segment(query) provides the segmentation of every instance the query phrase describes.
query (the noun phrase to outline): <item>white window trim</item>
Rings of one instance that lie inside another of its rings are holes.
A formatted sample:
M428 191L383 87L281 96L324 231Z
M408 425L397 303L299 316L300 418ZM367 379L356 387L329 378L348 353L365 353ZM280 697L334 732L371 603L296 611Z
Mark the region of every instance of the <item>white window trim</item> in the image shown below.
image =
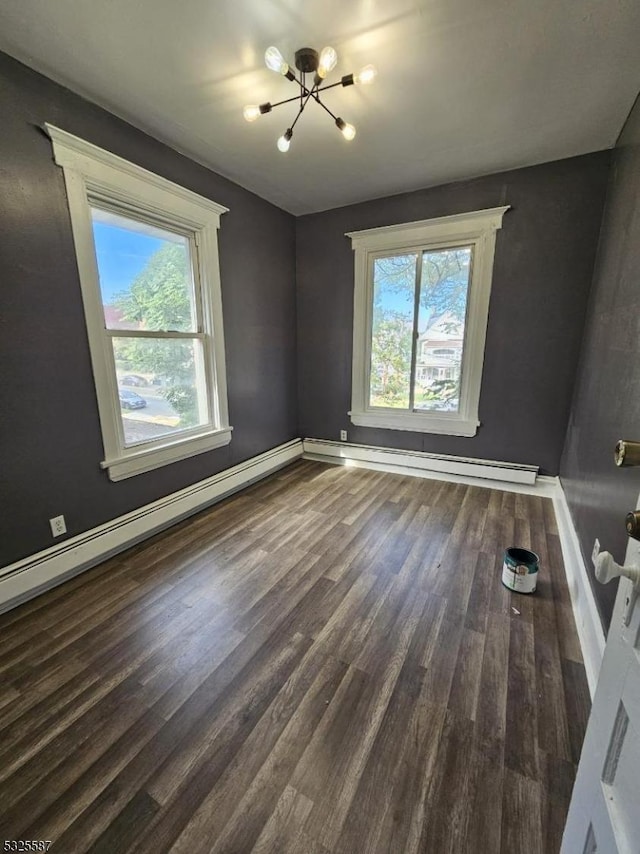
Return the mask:
M360 426L471 437L475 435L479 425L478 412L497 229L501 228L503 217L510 205L490 209L348 233L355 255L354 309L351 422ZM443 248L460 245L473 246L473 261L467 308L459 411L455 413L411 412L368 406L369 397L374 259L389 252Z
M101 467L107 469L111 480L117 481L228 444L233 428L229 425L217 234L220 218L228 209L155 174L49 124L44 125L52 143L55 162L63 169L71 218L105 453ZM185 229L193 234L198 250L198 261L202 295L203 331L210 343L206 368L211 404L210 422L187 432L125 448L120 439L118 391L112 353L107 351L103 312L88 199L115 203L123 213L146 214L158 221Z

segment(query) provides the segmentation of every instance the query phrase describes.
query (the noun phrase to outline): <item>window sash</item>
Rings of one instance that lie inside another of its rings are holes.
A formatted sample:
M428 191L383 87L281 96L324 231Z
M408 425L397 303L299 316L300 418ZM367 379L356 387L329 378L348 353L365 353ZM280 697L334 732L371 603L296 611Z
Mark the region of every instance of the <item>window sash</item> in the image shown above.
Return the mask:
M110 344L105 347L105 355L112 381L112 386L115 396L112 401L116 418L117 439L121 454L134 449L150 449L168 440L176 441L199 435L203 432L216 428L212 403L215 393L212 376L208 368L211 362L211 335L204 332L201 278L199 273L200 263L197 242L194 233L186 230L168 216L162 218L161 225L158 218L148 216L144 210L129 206L125 209L115 203L107 204L103 202L100 207L132 221L157 226L168 232L186 237L189 241L189 262L192 290L191 297L196 331L160 330L133 330L108 328L105 320L104 333ZM116 338L156 340L191 340L200 342L202 350L196 351L195 368L195 384L199 414L199 424L175 430L154 438L135 441L126 441L124 418L120 404L114 342ZM98 301L103 304L99 273L95 279ZM95 240L92 228L92 243L96 270L99 270ZM98 206L92 198L91 193L86 193L89 210Z
M442 415L451 418L459 415L463 393L465 356L468 328L467 322L473 285L473 271L476 243L468 240L463 242L458 241L432 242L414 247L404 247L395 251L370 252L367 270L367 294L368 310L367 314L366 393L367 411L398 414L403 413L421 415L427 413L434 416ZM423 259L425 254L448 249L470 249L470 262L467 286L459 386L459 401L457 410L450 412L415 408L415 387L418 356L419 327L419 313L421 294ZM375 261L406 255L416 255L416 268L414 280L414 294L412 332L412 347L409 380L409 400L407 408L376 406L371 403L373 323L375 280Z
M185 238L189 241L189 264L191 272L191 280L193 291L192 295L195 320L195 330L189 330L189 335L193 332L202 332L204 327L203 316L203 295L200 271L200 261L197 237L193 231L186 228L179 222L167 215L161 217L153 214L143 208L130 205L125 205L106 199L104 194L94 194L88 188L87 199L89 209L93 208L114 214L123 218L151 226ZM102 294L98 276L98 297L102 303ZM177 332L177 330L147 330L151 332ZM105 330L110 331L117 331L108 329L105 321ZM95 238L93 244L95 254Z
M114 410L118 416L118 437L121 453L134 448L151 448L168 440L174 441L199 435L205 430L214 428L212 400L215 395L208 393L211 387L206 380L208 335L195 333L180 333L176 334L125 336L107 335L110 346L107 351L113 376L113 383L112 387L115 391ZM120 337L139 338L155 340L190 340L201 343L200 349L195 349L195 377L199 416L199 423L190 427L179 428L153 439L130 441L126 441L124 421L119 399L119 387L115 362L115 350L112 339Z

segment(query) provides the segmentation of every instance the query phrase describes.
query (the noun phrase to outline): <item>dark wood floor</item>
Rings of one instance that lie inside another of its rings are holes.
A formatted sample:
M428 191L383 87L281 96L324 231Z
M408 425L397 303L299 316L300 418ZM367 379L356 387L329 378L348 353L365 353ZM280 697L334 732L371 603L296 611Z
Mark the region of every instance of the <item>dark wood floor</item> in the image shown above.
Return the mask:
M396 854L457 852L525 854L557 852L589 708L588 690L572 616L551 500L487 489L300 461L286 470L0 618L2 693L0 701L0 839L52 840L53 852L226 852L264 854ZM538 594L526 597L508 592L500 583L501 556L506 545L533 547L543 562Z

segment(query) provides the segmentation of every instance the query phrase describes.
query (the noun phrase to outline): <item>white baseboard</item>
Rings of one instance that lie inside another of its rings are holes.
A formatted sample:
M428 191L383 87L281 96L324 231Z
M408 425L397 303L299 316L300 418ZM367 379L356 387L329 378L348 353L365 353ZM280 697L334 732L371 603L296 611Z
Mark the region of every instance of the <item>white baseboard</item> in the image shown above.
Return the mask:
M594 695L606 643L606 639L576 532L562 485L558 478L557 489L554 499L554 508L559 531L567 580L571 598L573 611L583 655L591 697Z
M0 569L0 613L7 610L89 568L157 532L247 486L302 456L302 441L295 439L186 488L17 562Z
M430 476L455 475L501 481L506 483L535 484L538 471L538 467L486 460L395 449L324 440L305 438L303 442L305 458L322 459L327 462L340 462L354 465L359 463L376 464L388 467L383 469L396 472L400 469L415 469L418 476Z

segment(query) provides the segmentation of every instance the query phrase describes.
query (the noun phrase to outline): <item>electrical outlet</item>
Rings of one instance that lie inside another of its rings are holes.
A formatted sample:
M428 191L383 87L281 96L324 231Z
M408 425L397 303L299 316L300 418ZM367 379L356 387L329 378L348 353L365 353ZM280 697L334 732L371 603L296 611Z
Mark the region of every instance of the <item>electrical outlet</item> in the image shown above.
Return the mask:
M341 430L340 433L340 441L347 441L347 431L345 430Z
M594 564L595 565L598 556L600 552L600 544L598 539L596 537L594 544L591 557Z
M66 524L65 522L64 515L60 515L49 520L49 521L53 537L57 537L67 532Z

